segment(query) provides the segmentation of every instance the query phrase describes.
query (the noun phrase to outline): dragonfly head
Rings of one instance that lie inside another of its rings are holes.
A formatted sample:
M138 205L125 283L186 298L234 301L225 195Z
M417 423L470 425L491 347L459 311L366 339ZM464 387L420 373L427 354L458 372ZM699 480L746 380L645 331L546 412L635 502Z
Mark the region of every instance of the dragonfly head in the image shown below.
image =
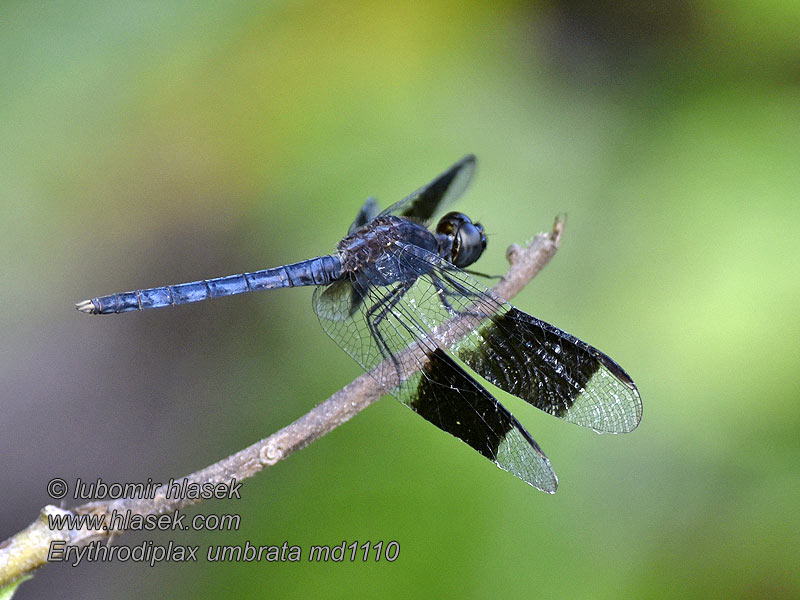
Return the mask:
M437 225L436 232L439 239L440 255L444 258L460 268L464 268L474 263L479 258L486 246L487 242L483 227L477 222L473 223L465 214L458 212L450 212L443 216Z

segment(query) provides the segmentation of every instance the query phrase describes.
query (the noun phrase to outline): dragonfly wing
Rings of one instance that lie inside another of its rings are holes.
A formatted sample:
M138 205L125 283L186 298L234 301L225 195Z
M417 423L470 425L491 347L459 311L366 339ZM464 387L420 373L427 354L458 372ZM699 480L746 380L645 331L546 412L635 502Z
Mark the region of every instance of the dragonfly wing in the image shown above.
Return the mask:
M443 316L421 314L414 306L436 290L419 278L386 286L367 286L356 279L342 280L314 292L314 308L325 331L387 390L415 412L441 429L457 437L499 466L535 487L549 493L556 492L557 480L549 461L536 442L508 410L448 355L432 337L428 325L439 320ZM393 257L401 261L404 253L399 246ZM425 306L437 306L426 302Z
M428 184L420 188L408 196L384 210L380 216L391 215L405 217L427 225L434 215L443 211L445 207L459 198L468 187L475 170L476 162L476 157L470 153Z
M436 255L415 246L407 246L402 255L408 269L428 274L420 278L419 286L430 286L415 303L416 311L429 317L429 328L442 327L444 343L454 354L491 383L552 415L599 432L625 433L637 428L642 416L642 403L637 388L628 374L612 359L592 346L558 328L525 313L498 297L467 274Z

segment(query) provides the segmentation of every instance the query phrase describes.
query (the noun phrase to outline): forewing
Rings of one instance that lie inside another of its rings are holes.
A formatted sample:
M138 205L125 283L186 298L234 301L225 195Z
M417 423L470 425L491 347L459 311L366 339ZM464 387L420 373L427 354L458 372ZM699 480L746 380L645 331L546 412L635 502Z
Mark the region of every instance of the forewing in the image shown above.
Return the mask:
M449 314L434 298L425 298L430 294L438 294L432 286L419 279L386 286L366 286L355 281L343 280L315 291L314 308L325 331L387 390L422 417L468 444L496 464L537 488L549 493L556 492L557 480L548 459L530 435L508 411L436 344L429 331L428 323L439 322ZM439 309L437 314L423 315L414 307L418 304ZM399 246L392 257L401 261L406 253Z
M441 212L445 207L460 197L467 188L470 182L475 169L476 157L471 154L466 156L432 181L383 211L379 216L392 215L406 217L427 225L434 215Z
M510 305L509 309L493 317L476 332L481 344L461 346L458 356L490 382L553 415L602 433L626 433L634 430L642 419L642 402L635 384L625 371L607 355L579 339Z
M430 275L423 277L433 289L422 295L429 300L439 300L438 307L429 302L416 304L417 311L426 315L436 337L482 377L504 390L555 416L599 432L620 433L630 432L638 426L642 415L642 403L636 386L624 370L608 356L577 338L516 308L494 295L470 276L433 254L417 247L408 247L403 259L420 272L428 271ZM442 299L451 309L443 313Z

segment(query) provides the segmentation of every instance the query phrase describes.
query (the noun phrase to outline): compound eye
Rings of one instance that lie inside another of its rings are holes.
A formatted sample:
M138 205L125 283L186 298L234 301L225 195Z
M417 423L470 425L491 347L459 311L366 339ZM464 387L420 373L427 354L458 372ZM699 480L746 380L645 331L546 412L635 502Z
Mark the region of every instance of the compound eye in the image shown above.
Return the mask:
M485 234L481 225L470 221L462 224L457 233L457 238L459 242L455 251L453 263L461 269L472 264L480 257L487 243Z
M444 235L452 241L448 259L459 268L463 268L475 262L480 256L486 246L486 239L483 228L479 223L473 223L464 213L452 212L445 215L439 222L437 226L437 233Z

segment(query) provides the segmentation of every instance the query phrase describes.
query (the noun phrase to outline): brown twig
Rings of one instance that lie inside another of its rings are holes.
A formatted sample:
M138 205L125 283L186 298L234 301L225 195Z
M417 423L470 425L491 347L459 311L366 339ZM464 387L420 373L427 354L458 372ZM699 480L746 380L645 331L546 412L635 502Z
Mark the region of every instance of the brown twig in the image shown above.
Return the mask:
M358 413L381 397L385 391L374 378L366 372L293 423L270 436L218 462L185 477L188 482L195 484L230 484L231 480L242 481L273 465L326 434ZM200 500L185 498L167 498L167 486L163 485L156 489L152 498L136 499L125 498L114 500L90 502L68 510L49 505L42 509L38 518L25 529L0 544L0 589L46 563L52 542L63 541L66 545L79 547L119 532L99 529L50 529L48 516L89 514L104 515L107 523L112 514L149 515L170 513ZM563 217L558 216L550 233L537 235L525 248L514 244L508 249L507 256L511 266L503 279L491 290L500 298L512 298L550 261L558 248L565 222Z

